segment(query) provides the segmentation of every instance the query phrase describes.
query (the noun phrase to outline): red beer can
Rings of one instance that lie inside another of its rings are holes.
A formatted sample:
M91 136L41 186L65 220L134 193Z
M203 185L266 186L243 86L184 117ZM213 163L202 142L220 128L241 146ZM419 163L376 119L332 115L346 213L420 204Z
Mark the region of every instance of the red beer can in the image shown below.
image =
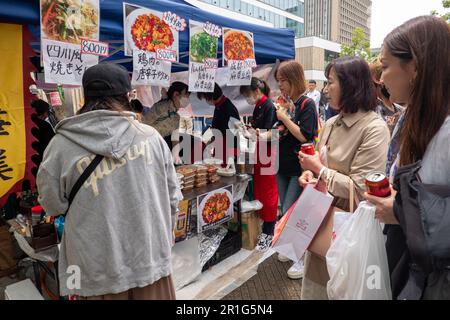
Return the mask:
M389 197L391 194L391 189L389 181L385 174L381 172L374 172L369 174L366 178L365 183L367 188L367 192L371 195L378 197L383 197L381 198Z
M301 152L305 154L311 155L315 155L315 148L313 143L306 143L301 146Z

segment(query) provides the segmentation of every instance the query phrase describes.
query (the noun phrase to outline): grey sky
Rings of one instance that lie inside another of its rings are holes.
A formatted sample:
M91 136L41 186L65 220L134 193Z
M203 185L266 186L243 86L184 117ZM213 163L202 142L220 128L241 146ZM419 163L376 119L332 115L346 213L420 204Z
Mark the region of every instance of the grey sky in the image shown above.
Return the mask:
M438 12L444 12L441 0L372 0L372 16L371 39L371 48L377 48L381 46L384 38L391 30L412 18L417 16L429 14L433 10L438 10Z

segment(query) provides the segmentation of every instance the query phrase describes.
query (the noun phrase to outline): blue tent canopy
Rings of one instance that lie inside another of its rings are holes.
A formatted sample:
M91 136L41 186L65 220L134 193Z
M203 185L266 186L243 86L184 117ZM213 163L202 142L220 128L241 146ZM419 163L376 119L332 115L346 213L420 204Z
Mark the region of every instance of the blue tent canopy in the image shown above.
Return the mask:
M289 29L281 29L265 27L232 19L207 12L187 4L180 0L173 1L167 0L132 0L128 2L159 11L171 11L188 20L203 22L209 21L223 27L229 27L248 31L254 33L255 53L257 64L265 64L274 63L277 59L282 60L293 59L295 55L294 40L294 31ZM131 58L123 55L123 1L111 0L100 0L100 40L110 42L112 55L106 60L114 60L124 65L130 70L132 69ZM31 0L12 1L8 0L0 0L0 21L27 24L33 35L39 40L40 35L39 20L39 1ZM175 65L173 71L185 70L188 63L189 39L189 28L179 34L180 65ZM219 58L221 58L222 44L219 40Z

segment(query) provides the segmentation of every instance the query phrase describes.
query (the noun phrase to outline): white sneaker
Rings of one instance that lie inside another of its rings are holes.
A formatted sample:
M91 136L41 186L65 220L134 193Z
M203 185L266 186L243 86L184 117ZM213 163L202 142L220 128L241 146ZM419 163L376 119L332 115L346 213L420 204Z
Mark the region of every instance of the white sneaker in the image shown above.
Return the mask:
M258 238L259 239L256 248L257 251L264 252L268 250L270 248L273 236L262 233Z
M283 262L287 262L291 261L289 258L281 254L278 254L278 261L282 262L285 263Z
M303 278L304 272L304 264L302 259L300 262L296 263L294 263L287 273L289 278L295 280Z

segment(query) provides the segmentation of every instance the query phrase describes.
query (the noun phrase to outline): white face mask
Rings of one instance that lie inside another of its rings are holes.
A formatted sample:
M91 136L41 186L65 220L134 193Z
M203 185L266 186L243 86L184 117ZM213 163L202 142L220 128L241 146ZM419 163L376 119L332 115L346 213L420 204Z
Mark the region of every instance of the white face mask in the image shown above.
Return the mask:
M251 97L246 97L246 100L248 104L254 106L252 105L256 105L257 101L255 98Z
M190 102L189 98L188 98L184 96L180 98L180 107L183 108L187 108L189 106Z

